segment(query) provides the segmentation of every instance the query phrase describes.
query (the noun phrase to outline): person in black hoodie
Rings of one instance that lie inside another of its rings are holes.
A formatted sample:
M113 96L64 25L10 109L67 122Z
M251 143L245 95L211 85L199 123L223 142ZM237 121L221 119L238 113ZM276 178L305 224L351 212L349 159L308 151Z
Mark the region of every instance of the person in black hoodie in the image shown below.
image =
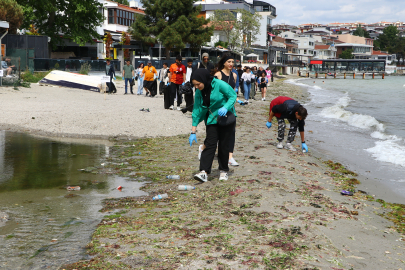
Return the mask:
M298 127L300 133L302 145L302 150L306 152L309 150L305 142L304 131L305 120L308 114L306 109L299 103L291 98L284 96L279 96L271 101L270 106L268 122L266 124L267 128L270 128L272 125L272 120L275 115L278 121L278 135L277 139L279 142L276 147L282 150L283 146L282 142L284 138L285 129L286 125L285 120L287 118L290 124L290 129L288 135L287 142L285 148L292 151L297 151L292 145L293 140L294 141L296 132Z

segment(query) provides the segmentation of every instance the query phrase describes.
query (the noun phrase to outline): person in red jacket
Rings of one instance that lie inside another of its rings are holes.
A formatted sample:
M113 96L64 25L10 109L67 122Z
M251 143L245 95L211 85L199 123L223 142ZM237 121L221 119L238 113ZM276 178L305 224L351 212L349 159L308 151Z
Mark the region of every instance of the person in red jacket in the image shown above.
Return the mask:
M308 148L305 142L304 131L305 120L308 114L306 109L300 104L296 101L291 98L283 96L279 96L271 101L270 106L268 122L266 124L267 128L270 128L272 125L272 120L275 115L278 121L278 135L277 139L279 143L277 144L277 148L282 149L283 147L282 142L284 138L286 124L285 123L286 118L290 123L290 129L288 134L287 141L285 148L292 151L296 151L296 149L290 144L294 141L297 129L298 128L300 133L302 144L302 148L303 152L307 152Z

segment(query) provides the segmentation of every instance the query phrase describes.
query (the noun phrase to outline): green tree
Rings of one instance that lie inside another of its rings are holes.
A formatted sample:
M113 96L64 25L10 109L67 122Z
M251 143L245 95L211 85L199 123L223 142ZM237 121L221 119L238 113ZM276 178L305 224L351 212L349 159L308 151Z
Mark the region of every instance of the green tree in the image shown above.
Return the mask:
M237 13L239 14L238 18L234 26L234 30L231 35L229 43L231 48L235 49L240 48L242 52L245 48L250 48L253 42L257 40L257 36L260 31L260 20L262 17L258 12L251 13L250 11L243 9L237 9Z
M12 34L16 34L18 29L21 25L23 21L23 8L14 0L0 0L0 21L7 21L9 24L9 33Z
M369 33L362 28L361 25L358 25L356 29L353 33L354 36L364 37L366 38L370 38L370 37Z
M343 51L339 56L339 58L344 59L353 59L354 57L353 53L353 49L347 49Z
M385 28L384 27L383 33L378 36L377 40L375 40L374 45L374 49L377 50L387 51L391 53L392 53L394 49L397 45L398 40L399 42L399 38L398 36L399 32L396 26L389 26Z
M45 35L51 38L50 47L53 48L62 43L63 38L71 40L82 46L87 42L93 43L93 38L100 38L95 28L101 25L104 16L98 11L104 7L96 0L60 0L56 1L48 0L35 1L29 0L16 0L23 7L24 15L24 19L22 27L28 29L33 24L40 34Z
M210 18L211 24L214 28L214 30L218 30L223 32L224 33L227 40L228 44L232 33L233 30L234 32L234 26L236 22L236 18L234 14L229 10L214 10L214 15Z
M130 27L129 32L134 39L146 43L157 43L159 40L166 49L166 59L170 58L170 51L173 50L177 51L185 48L186 44L190 44L191 49L195 50L199 50L204 43L210 41L213 31L213 27L207 27L209 20L198 16L202 7L193 5L196 0L140 0L144 8L145 16L136 16L135 21Z
M125 5L129 6L129 1L127 0L115 0L115 2Z

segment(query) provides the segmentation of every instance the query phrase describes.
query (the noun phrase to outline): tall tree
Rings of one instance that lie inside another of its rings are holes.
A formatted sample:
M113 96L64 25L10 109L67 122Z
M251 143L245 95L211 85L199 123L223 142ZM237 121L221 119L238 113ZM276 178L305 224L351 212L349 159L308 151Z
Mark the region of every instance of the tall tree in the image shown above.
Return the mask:
M18 29L21 25L23 21L23 8L14 0L0 0L0 21L7 21L9 24L9 33L12 34L16 34Z
M389 26L385 28L384 27L383 33L379 35L377 39L374 43L374 47L377 51L378 50L388 51L392 53L393 49L395 48L398 41L398 36L399 32L396 26Z
M250 11L243 9L237 9L238 17L237 15L237 20L234 26L234 31L232 33L229 44L232 49L240 48L242 52L245 48L250 48L253 42L257 40L257 36L260 32L260 20L262 17L258 12L251 13Z
M130 27L129 32L135 40L153 44L160 41L166 50L166 58L170 58L170 50L179 50L185 48L186 43L190 44L191 48L197 50L206 42L210 40L213 31L213 27L207 27L209 20L198 16L202 6L194 6L195 0L140 0L144 8L145 16L136 16L134 24Z
M227 40L227 43L229 43L232 32L233 31L236 20L235 14L233 13L229 10L215 10L213 16L210 17L211 24L214 28L214 30L222 31L224 33Z
M61 43L63 38L72 40L82 46L87 42L93 43L93 38L100 38L95 28L101 25L103 18L103 14L98 11L104 7L96 0L60 0L56 1L50 0L43 0L39 1L33 0L16 0L23 7L24 17L22 27L28 29L32 23L40 34L49 36L51 39L50 45L54 48Z
M368 32L363 29L361 25L358 25L356 29L353 33L354 36L364 37L366 38L370 38L370 36Z

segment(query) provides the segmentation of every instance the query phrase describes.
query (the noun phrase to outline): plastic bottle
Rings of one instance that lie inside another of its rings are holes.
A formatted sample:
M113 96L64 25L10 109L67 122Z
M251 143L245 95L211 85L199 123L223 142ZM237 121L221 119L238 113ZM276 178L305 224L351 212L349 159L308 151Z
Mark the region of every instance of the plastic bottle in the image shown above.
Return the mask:
M178 175L169 175L165 177L168 179L180 179L180 176Z
M304 148L303 153L306 153L306 150Z
M195 187L188 185L179 185L178 188L178 190L194 190L195 188Z
M155 200L163 199L168 198L168 194L166 193L164 194L160 194L153 197L152 199Z

